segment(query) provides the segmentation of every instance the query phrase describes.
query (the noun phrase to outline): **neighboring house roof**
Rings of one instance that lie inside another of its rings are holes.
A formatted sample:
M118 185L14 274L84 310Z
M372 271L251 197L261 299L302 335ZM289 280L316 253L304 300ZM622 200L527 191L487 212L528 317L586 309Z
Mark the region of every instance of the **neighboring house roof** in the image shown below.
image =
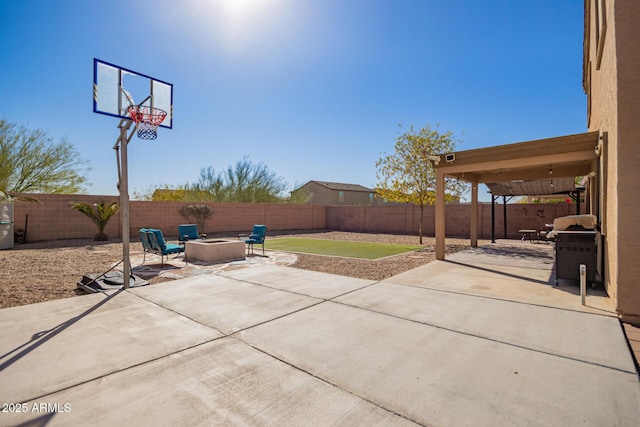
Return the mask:
M374 192L375 190L368 188L358 184L339 183L333 182L311 180L306 184L300 187L301 189L310 183L315 183L325 187L332 190L347 191Z

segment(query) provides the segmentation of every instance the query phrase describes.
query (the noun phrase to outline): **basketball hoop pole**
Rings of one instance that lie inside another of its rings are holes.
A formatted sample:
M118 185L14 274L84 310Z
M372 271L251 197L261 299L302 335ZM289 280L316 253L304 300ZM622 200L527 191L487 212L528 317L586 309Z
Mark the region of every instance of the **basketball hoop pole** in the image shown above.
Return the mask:
M128 181L128 168L127 147L135 132L135 127L127 137L127 133L133 122L129 120L121 120L118 126L120 130L120 135L114 147L116 154L118 165L118 186L120 198L120 208L122 223L123 264L123 288L127 290L130 286L131 267L130 256L130 229L129 206ZM118 150L120 147L120 152L118 157Z
M113 148L116 152L118 171L118 185L122 228L121 232L123 248L123 288L128 289L131 284L130 233L130 205L128 189L128 175L127 146L135 133L142 140L156 140L158 127L173 128L173 84L155 78L93 57L93 112L119 118L119 136ZM147 96L142 103L136 104L132 95L127 89L132 90L139 97ZM144 94L144 87L148 87L148 93Z

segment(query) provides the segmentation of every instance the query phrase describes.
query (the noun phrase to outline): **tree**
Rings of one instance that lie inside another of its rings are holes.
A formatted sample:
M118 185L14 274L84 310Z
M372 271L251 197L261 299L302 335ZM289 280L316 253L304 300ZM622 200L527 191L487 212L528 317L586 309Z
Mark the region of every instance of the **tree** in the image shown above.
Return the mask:
M274 172L270 171L263 162L253 163L246 155L243 159L230 166L222 173L216 173L213 166L201 169L199 181L191 186L191 190L204 191L210 194L213 200L220 202L266 203L283 202L282 194L288 187L283 178L277 176Z
M0 123L0 196L8 197L15 193L44 193L65 194L84 193L83 187L87 180L83 173L86 168L86 161L82 160L74 146L64 138L57 143L42 130L29 130L25 126L20 127L1 118Z
M134 192L134 199L141 200L199 202L231 202L254 203L286 203L305 204L309 198L304 194L291 194L285 197L284 193L287 189L287 183L273 172L262 162L254 163L247 156L233 165L228 166L223 172L217 172L212 165L201 169L197 183L153 185Z
M200 231L204 233L205 229L206 220L212 217L214 213L211 207L207 205L199 205L189 205L183 206L178 209L178 212L189 221L192 223L196 223Z
M76 210L88 217L95 223L98 228L98 232L94 237L94 241L108 241L108 236L103 232L110 218L121 210L120 209L119 203L113 202L106 206L104 200L99 203L90 204L86 203L72 203L71 208Z
M133 192L133 197L135 200L158 201L177 201L190 202L213 201L211 194L205 191L193 190L189 189L188 185L158 184L160 185L149 185L141 190L137 189Z
M413 126L403 132L396 138L395 153L390 155L384 155L376 163L378 184L376 190L377 196L391 201L414 204L420 206L419 233L419 243L422 244L424 206L435 204L435 185L436 175L432 163L427 157L455 151L456 144L460 141L455 138L452 132L441 133L427 125L418 131L414 130ZM464 188L462 182L447 179L445 185L446 197L450 200L461 195Z

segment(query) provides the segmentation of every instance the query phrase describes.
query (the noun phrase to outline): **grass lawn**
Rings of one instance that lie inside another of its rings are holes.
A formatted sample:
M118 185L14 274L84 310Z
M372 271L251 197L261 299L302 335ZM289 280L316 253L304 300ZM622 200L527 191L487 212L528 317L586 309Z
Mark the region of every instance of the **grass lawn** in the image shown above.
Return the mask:
M293 238L287 238L267 239L264 246L268 249L289 252L295 252L324 255L370 259L375 259L417 250L422 246L409 245L355 242L291 237Z

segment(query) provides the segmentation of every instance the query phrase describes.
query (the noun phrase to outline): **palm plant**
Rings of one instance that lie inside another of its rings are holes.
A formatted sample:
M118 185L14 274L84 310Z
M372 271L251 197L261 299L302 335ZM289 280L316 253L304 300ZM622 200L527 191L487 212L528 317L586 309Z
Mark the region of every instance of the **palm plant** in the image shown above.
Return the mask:
M86 203L72 203L71 208L76 210L88 217L95 223L98 228L98 232L94 237L94 241L104 241L108 240L108 236L103 232L110 218L114 215L119 212L120 208L119 204L115 202L106 205L104 200L99 203L90 204Z
M40 201L34 198L29 197L25 196L16 196L13 194L6 191L0 190L0 201L6 201L31 202L41 204Z

